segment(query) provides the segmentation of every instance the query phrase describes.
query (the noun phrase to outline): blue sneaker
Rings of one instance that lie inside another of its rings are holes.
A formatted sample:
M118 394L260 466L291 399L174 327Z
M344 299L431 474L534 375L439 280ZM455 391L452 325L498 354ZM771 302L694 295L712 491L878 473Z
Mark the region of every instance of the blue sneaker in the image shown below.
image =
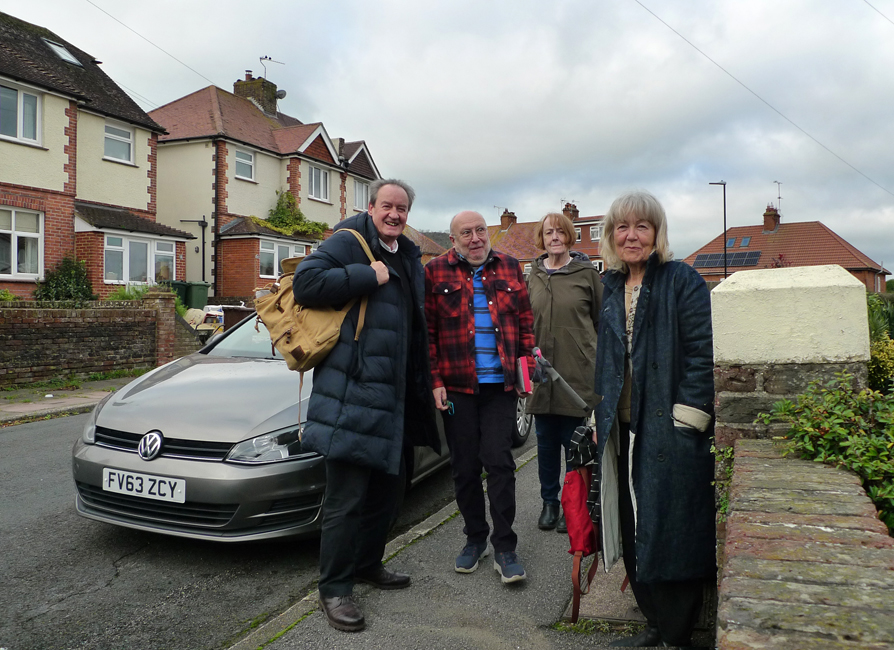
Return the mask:
M488 551L487 541L482 543L468 543L456 559L455 566L455 571L461 573L473 573L478 567L479 559L487 555Z
M501 581L506 584L523 580L527 577L516 553L512 552L495 552L494 569L501 574Z

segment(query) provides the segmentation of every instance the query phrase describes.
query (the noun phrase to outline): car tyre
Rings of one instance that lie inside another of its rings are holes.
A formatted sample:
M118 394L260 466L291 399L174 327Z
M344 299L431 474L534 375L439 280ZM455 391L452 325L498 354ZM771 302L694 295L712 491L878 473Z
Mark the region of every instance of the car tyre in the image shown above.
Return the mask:
M512 436L512 445L515 449L525 444L534 429L534 415L525 413L526 403L526 398L521 398L517 399L515 425Z

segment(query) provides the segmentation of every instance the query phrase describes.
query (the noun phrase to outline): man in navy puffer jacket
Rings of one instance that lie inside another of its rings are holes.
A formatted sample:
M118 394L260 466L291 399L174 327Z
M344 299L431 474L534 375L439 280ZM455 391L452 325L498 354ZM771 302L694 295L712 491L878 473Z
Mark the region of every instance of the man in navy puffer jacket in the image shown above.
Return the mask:
M327 483L323 502L319 589L321 606L331 626L344 631L363 630L366 620L352 595L354 582L363 581L385 590L409 587L410 576L391 572L381 565L386 539L405 480L403 446L430 446L440 452L431 384L423 298L424 280L420 249L402 233L414 198L413 189L400 180L382 180L371 183L369 210L338 223L335 233L297 267L292 288L297 302L310 306L330 305L339 308L353 298L366 295L369 299L364 325L358 341L354 341L360 301L345 319L338 342L326 359L316 367L302 447L326 456ZM344 227L356 230L365 238L377 261L371 263L356 238L337 232Z

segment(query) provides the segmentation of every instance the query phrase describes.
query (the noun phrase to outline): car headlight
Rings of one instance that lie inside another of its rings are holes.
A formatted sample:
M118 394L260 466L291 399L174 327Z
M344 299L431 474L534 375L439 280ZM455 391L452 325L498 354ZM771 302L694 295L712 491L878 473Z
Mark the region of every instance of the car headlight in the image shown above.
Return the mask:
M290 428L262 435L236 444L230 451L226 458L227 462L256 464L278 462L316 455L311 452L302 452L300 439L301 427L295 426Z
M107 401L112 397L114 393L110 393L106 397L101 400L94 408L84 426L82 433L82 439L85 444L95 444L95 439L96 423L99 413Z

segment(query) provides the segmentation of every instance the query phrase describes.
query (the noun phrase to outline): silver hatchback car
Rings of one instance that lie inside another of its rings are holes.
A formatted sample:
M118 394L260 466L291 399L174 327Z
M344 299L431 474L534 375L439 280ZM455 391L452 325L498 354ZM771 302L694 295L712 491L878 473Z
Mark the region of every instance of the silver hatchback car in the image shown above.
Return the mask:
M322 456L301 449L299 434L299 374L288 369L284 360L271 350L270 339L262 324L256 329L253 315L213 340L201 350L150 372L110 395L95 408L72 452L73 475L77 490L76 507L80 515L103 522L165 534L220 541L247 541L319 534L320 510L326 477ZM407 460L408 488L449 462L442 431L442 455L420 447ZM533 417L524 415L524 403L519 400L515 444L522 444L533 429ZM305 374L301 414L305 416L313 378L311 372Z

